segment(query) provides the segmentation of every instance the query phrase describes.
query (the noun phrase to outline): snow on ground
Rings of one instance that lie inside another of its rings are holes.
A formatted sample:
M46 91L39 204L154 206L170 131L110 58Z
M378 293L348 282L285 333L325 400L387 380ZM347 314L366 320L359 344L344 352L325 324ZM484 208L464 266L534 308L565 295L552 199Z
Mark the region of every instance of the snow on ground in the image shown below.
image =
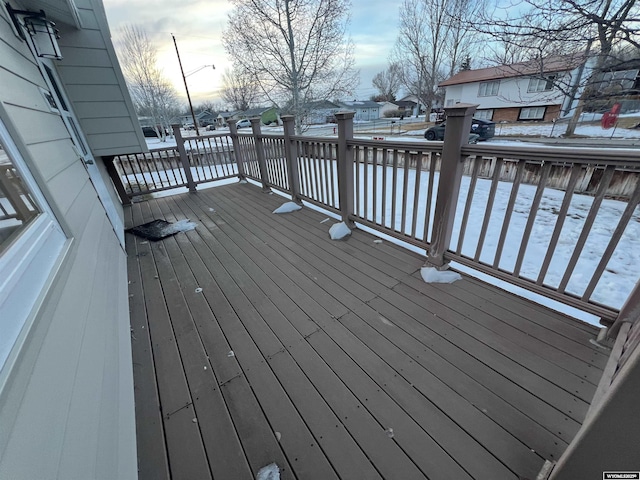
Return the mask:
M618 308L622 306L638 279L638 267L640 263L640 207L628 225L593 295L592 300ZM567 291L582 295L594 272L626 206L626 202L606 199L602 203L596 219L567 287ZM565 192L547 188L543 195L521 269L521 275L534 280L538 277L552 235ZM574 194L549 270L544 277L544 283L556 287L563 277L593 200L591 196ZM509 225L499 267L507 271L513 271L519 251L520 244L536 190L535 185L521 185ZM481 262L493 264L512 187L511 182L499 182L484 244L480 257ZM475 257L491 183L491 179L478 179L461 251L464 256ZM373 220L373 168L368 169L368 211L364 213L364 165L359 165L361 180L360 203L357 215L382 224L382 166L377 166L377 215ZM401 194L405 188L411 193L408 198L404 233L411 234L413 219L413 194L415 187L415 170L410 170L406 187L401 174L397 179L397 204L394 228L399 231L402 223ZM451 243L452 250L457 248L463 214L471 178L466 176L462 179ZM421 171L415 231L424 232L429 174ZM384 202L386 208L384 225L391 228L392 189L388 185ZM430 218L433 222L437 192L434 187ZM391 183L393 169L387 166L387 179ZM437 172L433 180L437 186L439 176Z
M416 170L409 170L405 186L403 172L396 176L396 216L392 219L393 192L392 188L393 168L386 167L387 182L386 199L382 200L383 166L377 166L376 219L373 218L373 167L359 164L360 189L355 214L400 232L402 223L402 198L404 189L408 191L404 233L411 235L413 228L413 212ZM617 308L621 307L639 278L640 252L640 206L629 223L592 296L592 300ZM604 199L593 226L567 285L566 291L579 295L583 294L609 242L627 204L623 201ZM548 187L543 195L524 257L520 275L535 281L538 276L552 236L565 193ZM549 269L543 279L545 284L557 287L563 277L593 200L591 196L574 193ZM536 185L520 185L498 268L512 272L516 263L523 234L536 190ZM480 259L491 266L494 262L507 206L513 184L509 182L499 182ZM461 251L467 257L475 257L492 180L479 178L477 182ZM462 219L471 178L463 176L451 241L451 250L457 250ZM420 238L424 230L429 174L423 171L420 178L415 230ZM436 202L437 188L434 188L429 219L432 223ZM365 175L368 187L366 213L364 207L364 195ZM434 175L434 185L438 185L439 173ZM337 192L337 179L333 178L334 188ZM385 219L382 221L383 203L385 208ZM434 228L430 223L429 232Z
M548 124L550 123L530 124L498 124L496 126L496 136L530 136L553 137L560 137L566 132L566 123ZM578 125L575 131L576 135L594 138L619 138L636 139L640 138L640 129L614 128L608 129L604 129L599 125Z

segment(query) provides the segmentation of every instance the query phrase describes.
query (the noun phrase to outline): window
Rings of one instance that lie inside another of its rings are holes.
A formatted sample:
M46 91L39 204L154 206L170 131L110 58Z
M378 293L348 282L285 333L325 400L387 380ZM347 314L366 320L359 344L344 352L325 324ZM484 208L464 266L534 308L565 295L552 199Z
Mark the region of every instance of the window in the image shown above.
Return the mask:
M553 89L556 76L552 75L544 78L529 78L528 92L531 93L550 91Z
M486 110L479 110L475 112L474 117L475 118L488 120L492 120L493 114L493 109L488 109Z
M481 82L479 86L478 96L496 96L498 93L499 85L499 81L493 81L489 82Z
M520 120L536 120L543 119L545 113L546 107L527 107L521 109L519 117Z
M25 163L2 121L0 121L0 313L0 371L3 368L13 348L20 339L28 320L63 249L66 238L39 190Z

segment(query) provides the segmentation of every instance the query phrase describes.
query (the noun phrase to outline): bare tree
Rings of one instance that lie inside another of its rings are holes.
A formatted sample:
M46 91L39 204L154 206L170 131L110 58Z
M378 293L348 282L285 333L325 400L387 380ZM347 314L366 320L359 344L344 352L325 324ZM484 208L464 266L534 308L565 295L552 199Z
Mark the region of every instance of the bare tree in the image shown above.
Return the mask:
M397 63L391 63L386 70L378 73L372 78L372 84L379 92L378 98L382 101L392 101L396 99L396 95L402 84L401 79L401 66Z
M430 110L438 92L438 83L454 73L460 66L462 62L471 52L472 36L473 32L468 26L470 19L478 9L482 8L480 0L404 0L400 10L400 31L394 49L394 56L402 66L402 84Z
M153 127L160 138L165 142L166 132L170 130L170 119L178 109L177 95L174 87L164 76L157 64L157 51L144 30L140 26L128 25L121 30L121 34L117 44L120 62L135 106L138 114L152 117Z
M345 36L350 4L348 0L231 0L233 8L223 42L236 67L249 73L257 82L267 99L296 116L296 131L301 132L300 118L304 111L304 105L315 99L335 98L352 92L357 83L358 74L353 68L352 48Z
M199 103L195 108L199 111L208 111L212 113L216 112L220 112L225 110L223 103L218 101L207 100Z
M223 84L221 92L223 100L235 110L246 110L255 105L256 101L260 96L260 87L258 83L250 73L245 70L234 69L225 71L222 78Z
M579 52L586 53L591 59L589 68L581 70L580 79L573 78L570 85L557 83L557 87L570 95L574 95L581 90L589 90L592 82L608 69L615 69L621 61L616 56L628 46L640 48L640 6L636 0L522 0L511 6L510 11L520 12L515 16L500 14L498 10L475 20L473 27L510 47L514 51L519 51L531 61L539 59L541 65L540 74L544 75L545 69L543 63L545 58L555 58L559 54L575 54ZM582 101L573 112L573 117L568 126L566 134L572 136L582 109ZM560 81L564 77L557 77Z

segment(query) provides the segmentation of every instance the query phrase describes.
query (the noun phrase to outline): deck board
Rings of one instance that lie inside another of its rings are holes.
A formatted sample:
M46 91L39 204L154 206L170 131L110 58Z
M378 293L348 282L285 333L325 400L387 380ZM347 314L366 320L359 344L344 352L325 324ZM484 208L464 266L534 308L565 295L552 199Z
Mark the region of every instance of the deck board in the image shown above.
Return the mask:
M264 194L255 186L237 184L136 203L126 210L128 227L160 217L172 222L187 218L197 223L197 229L152 243L127 235L132 323L135 371L140 478L188 478L252 478L260 468L275 461L285 479L372 478L534 478L546 459L557 459L579 428L607 357L589 343L597 329L467 277L451 285L425 285L418 276L423 258L388 242L374 243L372 235L356 230L347 242L329 241L327 215L308 209L284 216L270 213L286 200L277 195Z

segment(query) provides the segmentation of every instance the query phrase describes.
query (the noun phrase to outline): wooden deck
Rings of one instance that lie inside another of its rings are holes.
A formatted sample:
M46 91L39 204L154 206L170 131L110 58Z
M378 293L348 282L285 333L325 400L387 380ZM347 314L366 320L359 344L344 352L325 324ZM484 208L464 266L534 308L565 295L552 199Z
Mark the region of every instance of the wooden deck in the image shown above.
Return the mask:
M237 184L134 204L127 212L128 227L159 218L174 221L187 218L199 224L195 230L153 243L127 234L140 479L252 479L261 467L276 462L284 479L534 479L545 459L557 459L580 427L606 361L606 353L589 344L597 329L467 277L451 285L424 284L418 273L424 258L389 243L375 244L373 236L356 230L347 242L329 241L327 216L308 209L282 216L270 213L286 199L263 193L252 184Z

